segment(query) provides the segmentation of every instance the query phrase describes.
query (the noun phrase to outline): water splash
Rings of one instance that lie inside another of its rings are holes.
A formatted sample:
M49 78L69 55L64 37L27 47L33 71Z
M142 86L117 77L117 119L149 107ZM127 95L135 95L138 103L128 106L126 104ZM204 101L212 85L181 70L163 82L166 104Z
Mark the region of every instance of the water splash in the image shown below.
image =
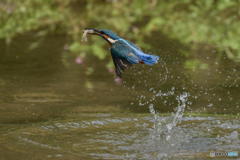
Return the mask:
M149 112L152 114L153 118L153 126L149 131L149 135L147 140L146 138L147 143L143 144L144 148L148 147L147 151L154 153L154 157L158 159L161 159L165 157L169 157L172 153L177 153L178 150L181 149L182 144L188 141L189 137L181 127L180 130L177 126L181 121L183 117L185 108L186 108L189 95L189 93L185 92L176 97L178 104L176 110L177 111L170 116L165 117L161 117L158 112L154 109L154 105L153 104L149 104ZM155 95L161 96L166 95L164 96L171 95L172 95L172 92L162 93L164 92L159 92ZM148 158L150 157L145 157Z
M149 92L152 93L151 97L147 97L143 95L141 95L137 97L138 103L139 106L150 105L155 101L156 101L156 98L159 97L161 98L164 97L174 96L175 92L175 87L172 87L170 91L164 92L160 90L158 91L153 88L151 88L150 87ZM164 101L165 104L168 102Z
M162 80L161 78L161 81L162 83L167 81L168 79L168 75L170 75L170 73L167 67L167 65L165 61L161 60L160 62L162 66L163 69L164 67L165 73L164 75L163 73L164 77ZM162 75L159 76L162 77Z
M189 93L185 92L181 94L176 98L178 102L178 106L175 113L171 114L173 115L167 118L168 119L165 124L165 126L162 125L164 124L163 122L159 115L155 110L153 104L151 104L149 105L149 109L150 113L154 116L154 126L153 128L157 130L158 133L162 133L161 130L166 130L167 132L166 136L166 140L169 140L171 135L172 134L170 134L173 128L177 126L177 124L181 122L184 113L185 107L186 109L187 102L189 95Z
M171 131L173 127L175 127L182 119L184 112L184 111L186 107L187 102L189 95L187 92L185 92L183 93L176 98L178 102L179 106L178 104L177 110L175 114L173 114L174 116L172 123L169 123L167 126L168 130Z

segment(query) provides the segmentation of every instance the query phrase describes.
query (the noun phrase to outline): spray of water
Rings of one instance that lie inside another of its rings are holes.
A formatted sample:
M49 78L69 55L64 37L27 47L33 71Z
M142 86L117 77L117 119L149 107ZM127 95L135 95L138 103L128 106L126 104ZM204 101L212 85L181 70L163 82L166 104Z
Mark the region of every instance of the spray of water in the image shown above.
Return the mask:
M167 142L171 137L171 132L173 128L177 126L177 124L181 122L187 102L189 95L189 93L185 92L184 92L178 96L177 97L178 105L175 113L171 114L173 115L169 117L168 116L167 121L160 118L159 114L155 111L153 103L149 105L149 110L152 115L153 115L154 119L154 124L153 128L157 134L165 134L166 136L165 140L166 138ZM169 95L169 93L161 93L161 95ZM160 94L159 92L158 95ZM165 132L162 132L163 131Z
M149 136L146 137L146 140L143 145L143 148L148 151L148 153L144 155L154 155L155 158L160 159L164 159L164 157L168 157L172 155L173 153L177 153L179 149L181 149L182 144L186 142L189 137L187 137L183 130L178 128L177 126L181 121L184 114L184 111L187 105L188 98L190 93L184 92L182 93L176 97L176 99L178 103L176 110L171 116L160 116L160 115L155 109L153 103L149 103L149 110L153 117L153 126L149 131ZM161 91L157 92L156 92L155 96L172 96L174 93L174 89L170 91L165 93ZM151 157L147 157L145 158L152 159L152 157Z
M164 75L164 77L161 81L162 84L164 82L167 81L169 73L169 70L168 70L166 62L162 60L160 60L161 66L164 68L165 72L163 75ZM162 77L162 75L159 76Z
M174 127L180 122L181 122L184 112L184 111L186 107L187 101L189 96L190 95L186 92L182 93L181 95L177 96L178 105L177 110L175 114L173 114L173 121L167 125L168 130L171 131L173 127Z

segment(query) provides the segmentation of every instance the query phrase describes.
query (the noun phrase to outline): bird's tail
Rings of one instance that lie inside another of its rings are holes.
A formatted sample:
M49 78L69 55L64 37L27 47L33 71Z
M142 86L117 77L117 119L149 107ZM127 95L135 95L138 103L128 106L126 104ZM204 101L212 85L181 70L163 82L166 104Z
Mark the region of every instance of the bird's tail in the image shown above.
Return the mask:
M160 57L155 55L145 54L141 55L140 57L143 63L149 65L153 65L157 63Z

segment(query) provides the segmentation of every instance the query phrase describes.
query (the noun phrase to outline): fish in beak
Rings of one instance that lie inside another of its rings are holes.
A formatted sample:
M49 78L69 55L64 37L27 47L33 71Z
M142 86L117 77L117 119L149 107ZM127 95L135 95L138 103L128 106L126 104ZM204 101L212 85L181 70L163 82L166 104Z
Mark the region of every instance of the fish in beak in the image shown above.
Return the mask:
M108 35L101 30L96 29L92 28L86 28L85 30L84 28L82 39L82 41L87 41L87 35L89 34L93 35L97 35L103 38L110 44L112 44L116 42L116 41L109 37L109 35Z
M85 30L84 28L82 39L82 41L87 41L87 35L89 34L102 36L101 32L99 30L92 28L86 28Z
M82 41L87 41L87 35L90 34L94 34L98 35L100 33L97 29L91 28L86 28L85 30L84 28L82 39Z

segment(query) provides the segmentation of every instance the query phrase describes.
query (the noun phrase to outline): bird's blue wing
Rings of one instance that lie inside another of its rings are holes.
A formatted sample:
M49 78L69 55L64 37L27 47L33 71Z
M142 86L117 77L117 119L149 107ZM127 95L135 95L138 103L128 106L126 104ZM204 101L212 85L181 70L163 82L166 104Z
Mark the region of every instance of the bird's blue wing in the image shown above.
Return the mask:
M140 48L133 43L127 40L124 40L136 49L141 50Z
M160 57L155 55L147 54L145 53L138 56L142 59L140 60L145 64L149 65L153 65L157 63Z
M113 54L111 54L112 56L113 61L115 68L115 72L117 76L121 78L123 76L121 76L123 71L131 66L131 64L127 61L123 59L121 59L117 57Z
M115 57L125 60L131 64L135 64L140 63L140 59L135 53L134 49L133 49L126 44L122 42L117 42L112 46L111 51L111 52Z
M116 76L121 77L121 73L132 64L143 63L148 65L152 65L158 62L159 58L159 56L158 56L147 54L141 51L139 48L125 40L121 40L116 42L112 45L111 49L111 53L115 67Z
M134 51L125 44L123 43L117 43L113 45L111 49L110 49L113 61L114 62L116 75L119 77L121 77L122 72L126 69L130 67L132 64L136 64L139 63L139 57L132 53Z
M134 44L132 42L122 39L119 41L124 44L125 44L126 48L129 50L129 54L130 52L132 53L127 55L131 56L135 55L135 57L138 57L138 63L143 63L148 65L152 65L157 63L159 59L159 56L148 54L145 53L139 48Z

